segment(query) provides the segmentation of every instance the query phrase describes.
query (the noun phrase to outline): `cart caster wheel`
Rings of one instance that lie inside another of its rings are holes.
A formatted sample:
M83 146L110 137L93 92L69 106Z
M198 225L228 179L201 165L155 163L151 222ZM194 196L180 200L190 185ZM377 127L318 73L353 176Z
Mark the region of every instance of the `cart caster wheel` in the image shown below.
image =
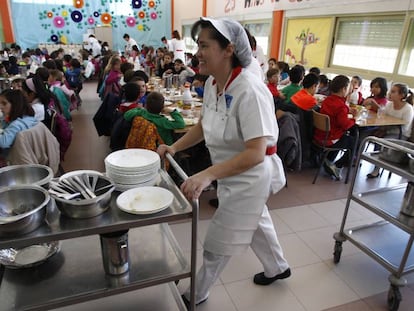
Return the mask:
M389 310L392 311L397 311L399 307L400 302L402 299L402 297L399 289L397 286L391 285L389 290L388 292L388 296L387 301Z
M339 263L342 251L342 242L338 241L336 241L335 244L333 256L334 256L333 260L335 264L338 263Z

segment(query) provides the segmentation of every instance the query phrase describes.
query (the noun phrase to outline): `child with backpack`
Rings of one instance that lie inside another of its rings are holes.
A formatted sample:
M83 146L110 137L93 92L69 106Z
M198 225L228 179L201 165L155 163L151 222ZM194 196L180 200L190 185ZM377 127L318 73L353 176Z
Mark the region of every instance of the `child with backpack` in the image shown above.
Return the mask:
M156 125L159 134L163 140L165 144L170 145L174 142L173 135L173 129L181 129L185 127L185 123L183 118L180 113L176 110L172 111L170 114L173 119L174 120L170 120L161 113L164 108L164 98L162 94L158 92L152 92L147 96L146 105L146 109L142 108L138 108L132 109L124 113L124 119L128 121L132 121L136 116L140 116L151 122Z

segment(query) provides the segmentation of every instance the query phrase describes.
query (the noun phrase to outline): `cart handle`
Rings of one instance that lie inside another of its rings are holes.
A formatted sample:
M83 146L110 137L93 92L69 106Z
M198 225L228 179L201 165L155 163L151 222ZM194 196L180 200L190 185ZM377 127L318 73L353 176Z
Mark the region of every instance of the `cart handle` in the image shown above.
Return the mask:
M181 178L184 180L188 179L188 177L186 173L184 171L178 164L170 153L166 153L166 157L167 159L170 163L179 176Z

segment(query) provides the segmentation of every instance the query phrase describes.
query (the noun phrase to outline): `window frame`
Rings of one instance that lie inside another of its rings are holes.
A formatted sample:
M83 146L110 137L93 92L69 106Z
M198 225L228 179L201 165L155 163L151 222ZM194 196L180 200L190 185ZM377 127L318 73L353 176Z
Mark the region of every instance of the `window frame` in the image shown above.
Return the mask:
M335 16L335 25L331 40L332 48L330 49L325 68L320 68L325 72L336 75L341 74L349 76L355 75L359 75L368 80L372 80L376 77L384 77L391 83L396 81L408 84L410 87L414 87L414 76L408 76L399 73L399 69L402 55L409 29L410 21L414 19L414 11L410 12L403 12L374 14L368 15L364 14L350 15L339 15ZM342 66L332 64L338 29L339 21L348 20L355 20L356 18L365 19L375 19L380 20L394 18L399 19L403 18L403 27L399 46L393 71L389 73L378 71Z

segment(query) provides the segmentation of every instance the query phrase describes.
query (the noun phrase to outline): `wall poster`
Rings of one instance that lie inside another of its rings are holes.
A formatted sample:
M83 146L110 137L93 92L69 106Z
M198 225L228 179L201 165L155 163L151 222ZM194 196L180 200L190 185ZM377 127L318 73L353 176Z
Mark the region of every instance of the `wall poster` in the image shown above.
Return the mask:
M320 67L324 67L327 54L328 45L330 44L329 38L333 23L332 18L307 18L305 19L289 19L287 22L287 27L285 39L284 50L279 59L282 59L290 65L301 64L307 67L311 67L315 66Z

